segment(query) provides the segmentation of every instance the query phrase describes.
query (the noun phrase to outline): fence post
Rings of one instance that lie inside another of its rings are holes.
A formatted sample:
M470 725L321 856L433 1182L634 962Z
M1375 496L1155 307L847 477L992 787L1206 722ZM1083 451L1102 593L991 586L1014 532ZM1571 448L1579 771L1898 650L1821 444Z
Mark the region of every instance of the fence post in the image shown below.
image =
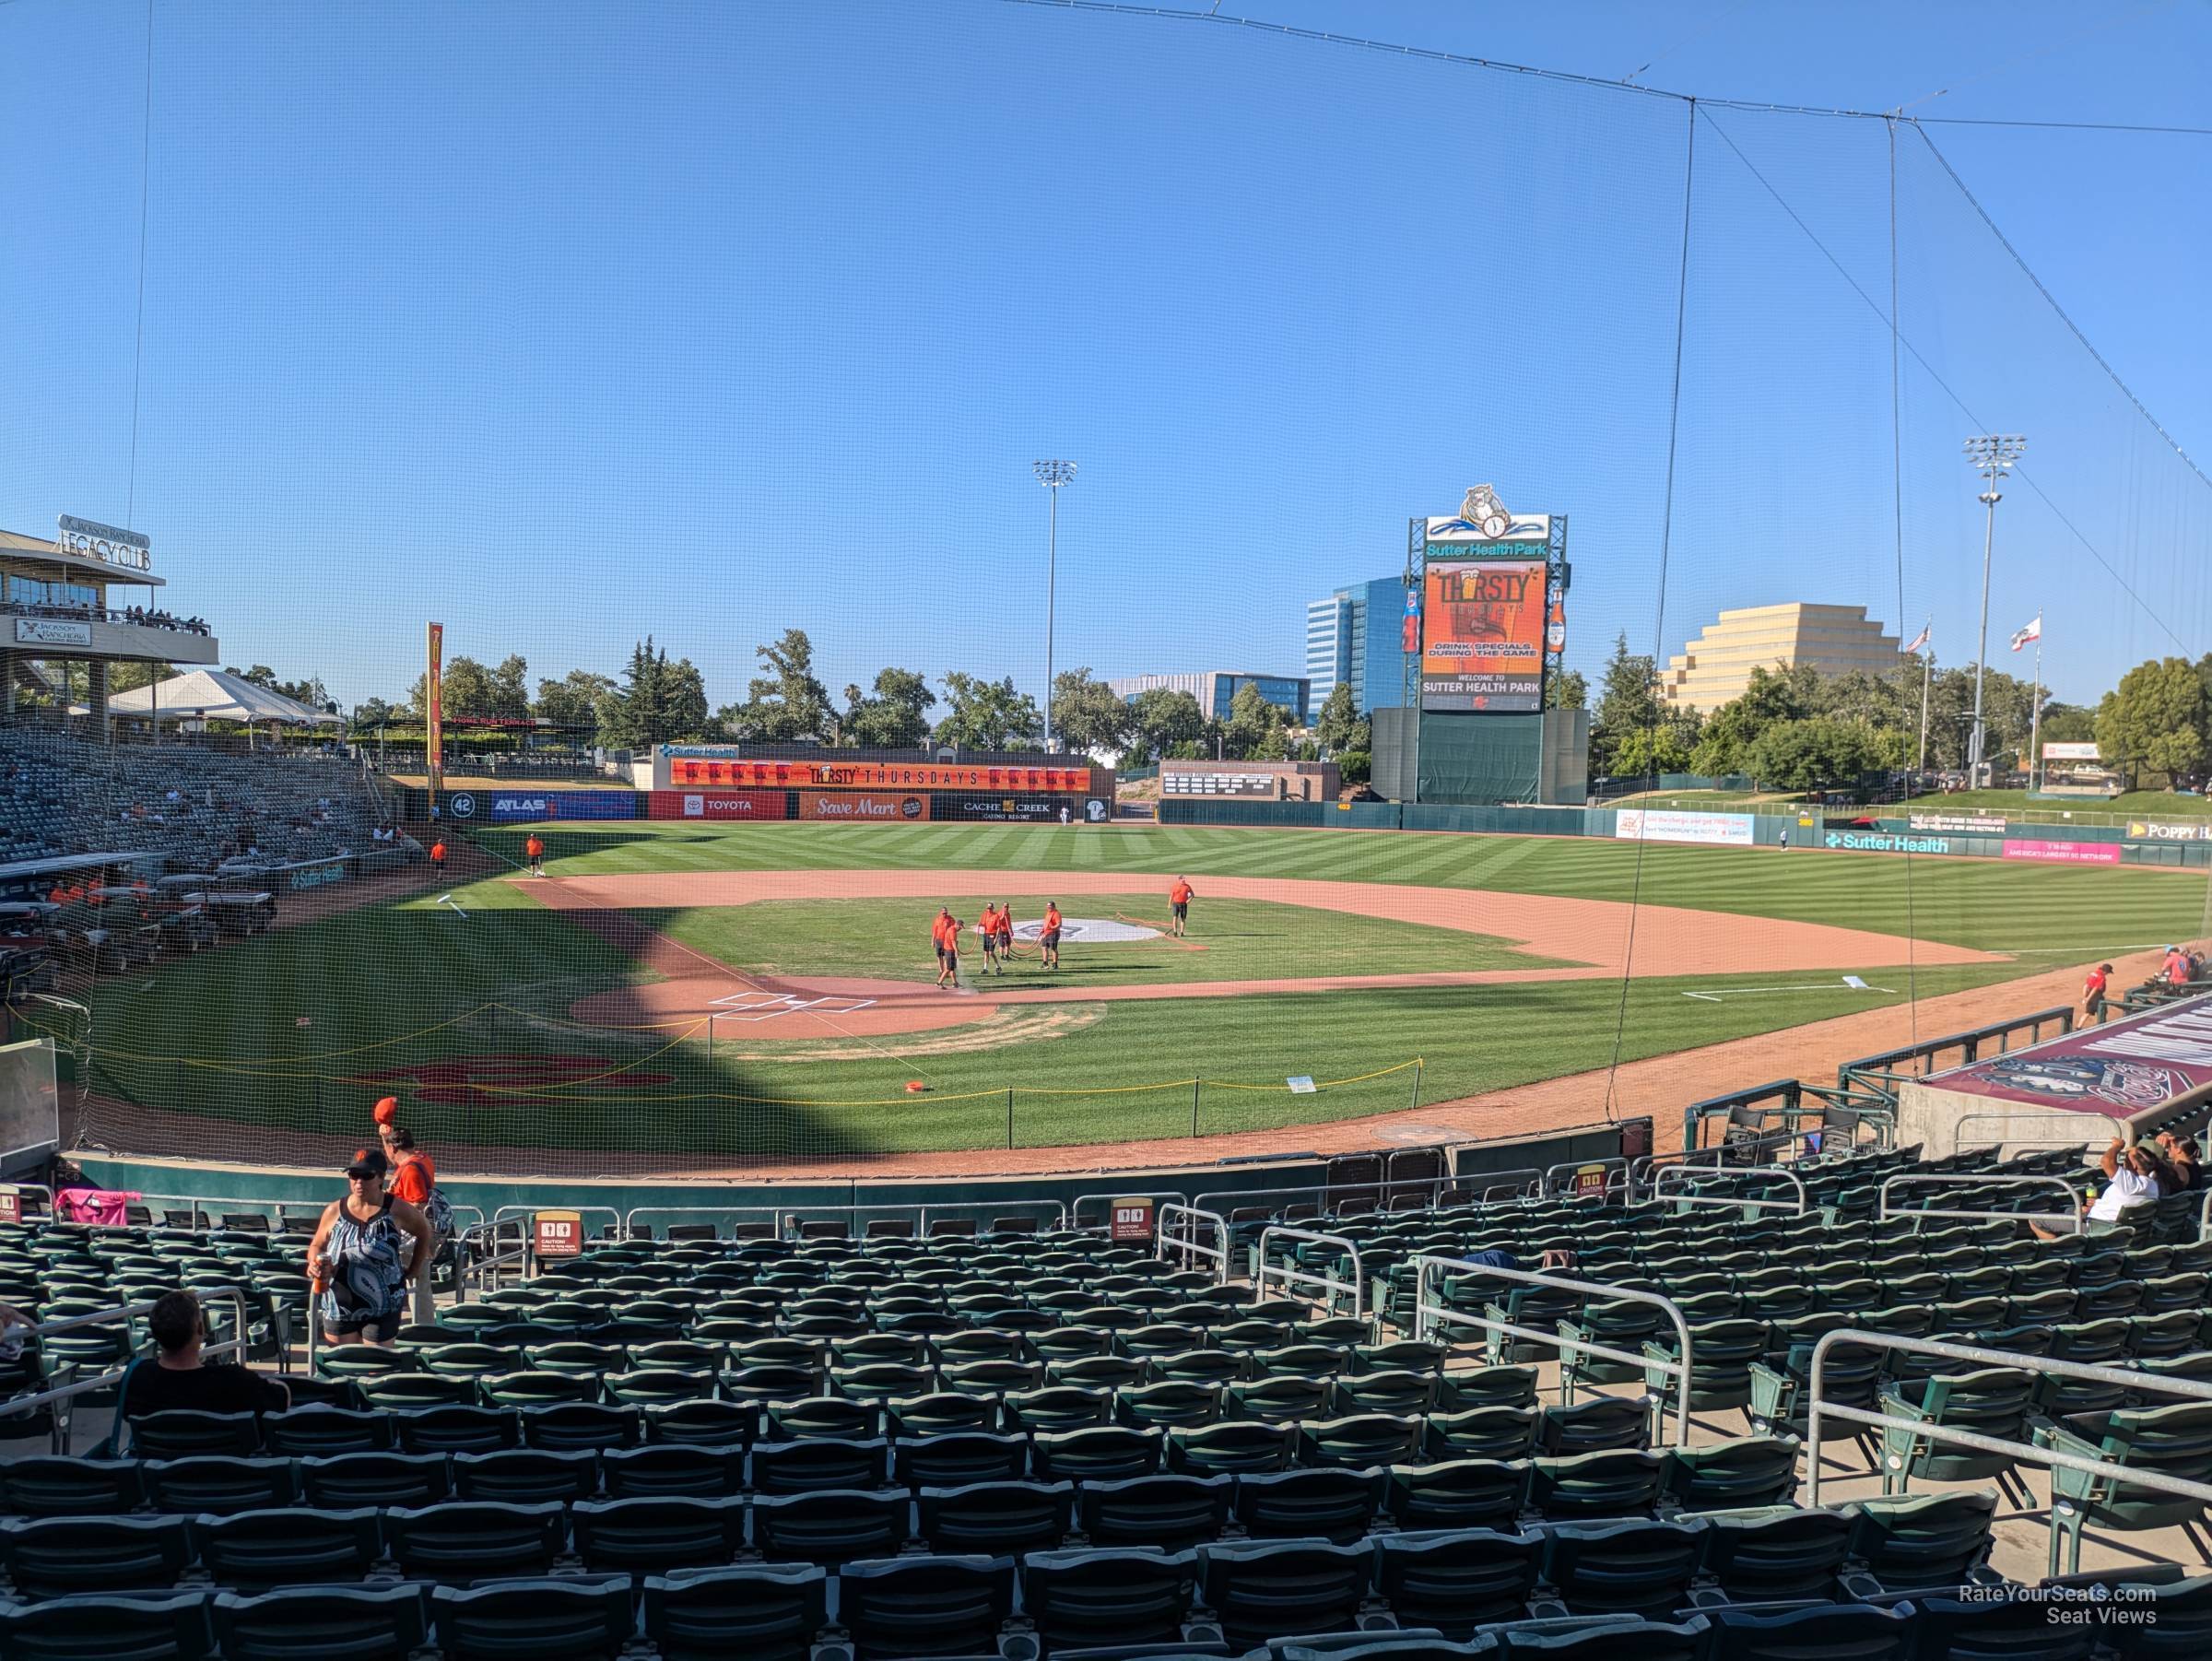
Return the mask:
M1193 1078L1193 1102L1191 1136L1194 1140L1199 1135L1201 1080L1196 1077Z
M1015 1093L1014 1087L1006 1087L1006 1147L1011 1151L1015 1147Z
M1414 1063L1414 1074L1411 1095L1408 1104L1409 1108L1418 1108L1420 1104L1420 1092L1423 1064L1421 1058L1417 1057Z

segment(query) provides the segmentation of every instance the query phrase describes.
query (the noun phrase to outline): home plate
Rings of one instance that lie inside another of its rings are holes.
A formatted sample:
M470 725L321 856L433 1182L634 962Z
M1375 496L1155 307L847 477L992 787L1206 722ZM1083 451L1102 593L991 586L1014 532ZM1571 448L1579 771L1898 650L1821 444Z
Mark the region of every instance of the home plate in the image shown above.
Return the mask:
M755 990L749 990L711 1001L710 1007L717 1010L716 1019L767 1020L782 1016L808 1012L823 1015L849 1014L874 1006L876 998L830 995L804 998L789 994L771 994Z

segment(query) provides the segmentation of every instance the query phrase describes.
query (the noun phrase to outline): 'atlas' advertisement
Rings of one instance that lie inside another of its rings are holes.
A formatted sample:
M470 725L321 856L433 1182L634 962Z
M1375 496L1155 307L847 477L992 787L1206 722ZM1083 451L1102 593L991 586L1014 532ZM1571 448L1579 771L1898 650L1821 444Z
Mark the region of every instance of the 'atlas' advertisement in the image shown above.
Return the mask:
M1534 712L1540 709L1546 631L1547 568L1544 560L1431 560L1426 565L1423 594L1422 709L1428 712Z

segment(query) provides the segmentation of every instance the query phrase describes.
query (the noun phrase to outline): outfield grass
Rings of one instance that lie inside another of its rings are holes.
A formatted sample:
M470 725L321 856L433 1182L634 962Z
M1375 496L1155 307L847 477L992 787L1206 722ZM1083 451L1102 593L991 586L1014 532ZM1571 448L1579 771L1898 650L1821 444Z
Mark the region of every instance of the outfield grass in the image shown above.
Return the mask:
M830 1061L816 1046L708 1044L696 1033L577 1030L566 1012L581 996L651 978L633 960L503 878L456 887L457 910L426 898L346 914L104 984L95 994L96 1087L151 1104L305 1130L357 1130L372 1098L394 1090L433 1140L696 1152L804 1154L1004 1146L1011 1095L1015 1140L1028 1146L1189 1134L1195 1077L1199 1130L1211 1133L1365 1114L1605 1066L1643 1057L2010 978L2051 964L2199 934L2207 885L2203 874L1524 838L1182 828L735 826L602 829L545 827L556 872L866 867L1116 871L1204 874L1358 879L1585 896L1850 925L2024 953L2019 961L1870 976L1885 992L1842 992L1832 970L1800 974L1747 962L1743 984L1830 989L1693 1001L1706 982L1568 982L1073 1005L1096 1019L1061 1037L995 1050L931 1054L925 1034L872 1040ZM1290 908L1252 935L1224 937L1220 971L1243 979L1338 925L1363 961L1387 968L1409 937L1428 967L1443 948L1487 967L1509 948L1478 937ZM839 931L880 929L881 904L817 913L811 901L662 913L665 929L740 966L758 963L763 928L849 948L847 972L873 973ZM423 1094L458 1057L590 1057L582 1084L443 1101ZM1201 901L1200 940L1250 902ZM918 952L886 942L882 973L914 975ZM1283 1081L1298 1073L1347 1083L1294 1097ZM1178 965L1186 976L1213 973L1211 945ZM1133 881L1124 908L1163 897ZM1682 1102L1637 1102L1635 1111L1676 1112ZM1349 972L1309 960L1298 972ZM478 836L519 847L520 831Z
M1015 991L1434 971L1478 971L1546 967L1553 962L1479 934L1243 899L1201 899L1190 938L1066 944L1058 971L1045 971L1034 943L1018 942L1018 960L994 989ZM659 931L721 961L780 974L842 974L927 984L937 976L924 926L942 904L971 925L979 907L971 898L946 896L896 901L771 901L742 906L634 913ZM1069 916L1128 920L1165 929L1165 907L1157 894L1084 895L1070 898L1064 909ZM971 931L963 938L963 967L971 977L985 971L980 944ZM1034 901L1018 916L1040 914Z

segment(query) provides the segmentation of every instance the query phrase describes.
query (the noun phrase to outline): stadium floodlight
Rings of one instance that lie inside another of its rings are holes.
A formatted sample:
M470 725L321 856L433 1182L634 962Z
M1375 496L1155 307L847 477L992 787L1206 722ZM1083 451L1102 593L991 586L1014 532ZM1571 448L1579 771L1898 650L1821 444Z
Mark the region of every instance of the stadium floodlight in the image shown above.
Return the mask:
M2024 453L2026 439L2018 434L1990 434L1969 437L1962 447L1970 465L1986 482L1978 499L1986 506L1985 536L1972 724L1969 747L1969 777L1977 788L1983 784L1982 771L1986 746L1983 715L1983 696L1994 507L2001 499L2000 484Z
M1033 469L1038 481L1047 489L1051 504L1048 537L1048 595L1045 652L1044 747L1050 752L1053 737L1053 714L1054 610L1056 581L1056 523L1057 499L1060 489L1073 480L1078 466L1073 460L1054 459L1034 461Z

